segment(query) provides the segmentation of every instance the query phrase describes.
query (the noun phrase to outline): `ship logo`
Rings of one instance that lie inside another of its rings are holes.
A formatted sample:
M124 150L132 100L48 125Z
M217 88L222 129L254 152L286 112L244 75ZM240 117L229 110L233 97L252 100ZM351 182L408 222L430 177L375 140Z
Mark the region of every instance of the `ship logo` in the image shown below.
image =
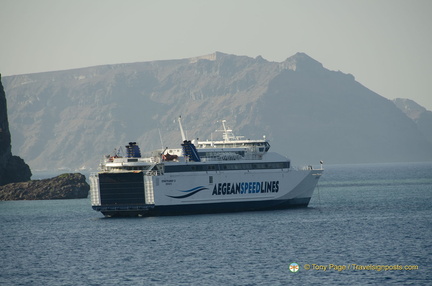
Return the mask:
M177 196L173 196L167 195L169 197L177 199L180 199L189 197L195 194L204 190L208 190L209 189L203 186L199 186L188 190L179 190L179 192L186 193L186 194L181 195Z

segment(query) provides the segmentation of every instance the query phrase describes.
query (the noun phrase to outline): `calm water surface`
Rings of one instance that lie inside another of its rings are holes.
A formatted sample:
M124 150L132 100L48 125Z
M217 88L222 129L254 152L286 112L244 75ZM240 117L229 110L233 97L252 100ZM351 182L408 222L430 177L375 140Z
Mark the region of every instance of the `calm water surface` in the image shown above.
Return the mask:
M309 284L330 285L381 285L387 283L405 285L432 285L432 163L391 164L328 166L307 209L168 217L107 219L91 209L89 200L24 201L0 202L0 285L305 285ZM353 263L361 267L394 266L401 267L410 266L413 270L353 270ZM288 269L293 261L299 265L299 271L294 273ZM330 264L337 266L340 271L328 268Z

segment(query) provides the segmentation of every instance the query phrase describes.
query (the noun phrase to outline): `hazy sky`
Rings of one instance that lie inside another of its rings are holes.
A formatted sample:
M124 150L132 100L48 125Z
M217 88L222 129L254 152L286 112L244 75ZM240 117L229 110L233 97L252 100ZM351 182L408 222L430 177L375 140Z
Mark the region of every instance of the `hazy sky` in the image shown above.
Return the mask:
M246 0L179 0L175 1L111 0L0 0L0 72L4 76L75 68L108 64L185 58L209 54L218 51L231 54L255 57L259 55L270 61L283 61L297 52L304 52L321 63L328 69L353 74L357 81L381 95L391 99L399 97L410 98L432 111L432 0L426 0L264 0L260 1Z

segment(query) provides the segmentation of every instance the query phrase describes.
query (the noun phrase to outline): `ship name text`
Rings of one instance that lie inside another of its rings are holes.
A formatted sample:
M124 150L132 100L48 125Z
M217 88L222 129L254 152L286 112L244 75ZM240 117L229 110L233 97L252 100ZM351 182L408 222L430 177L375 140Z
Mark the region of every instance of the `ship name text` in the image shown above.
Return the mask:
M228 195L235 194L258 193L275 193L279 191L279 181L265 181L263 182L251 182L229 183L221 183L215 184L213 190L212 195Z

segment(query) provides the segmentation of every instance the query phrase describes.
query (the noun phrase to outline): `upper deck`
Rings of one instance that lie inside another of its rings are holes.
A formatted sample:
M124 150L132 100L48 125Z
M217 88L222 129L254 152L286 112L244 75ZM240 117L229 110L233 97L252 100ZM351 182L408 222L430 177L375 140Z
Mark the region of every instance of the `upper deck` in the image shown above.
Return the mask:
M192 141L183 140L182 148L174 148L158 149L150 152L142 156L138 146L135 142L131 142L126 147L127 153L124 157L117 152L114 156L106 156L100 165L100 170L105 171L146 170L151 170L155 168L154 166L162 164L169 166L174 165L183 165L189 162L194 161L202 163L216 163L219 161L238 163L241 161L262 160L264 155L269 151L270 145L265 138L255 140L243 139L243 136L235 136L231 129L226 128L225 121L222 121L223 127L223 140ZM190 148L194 149L195 157L191 158ZM179 119L180 126L183 138L184 133ZM230 170L236 167L229 166ZM247 168L245 164L241 169ZM288 161L285 157L282 161ZM260 168L265 168L263 164Z

